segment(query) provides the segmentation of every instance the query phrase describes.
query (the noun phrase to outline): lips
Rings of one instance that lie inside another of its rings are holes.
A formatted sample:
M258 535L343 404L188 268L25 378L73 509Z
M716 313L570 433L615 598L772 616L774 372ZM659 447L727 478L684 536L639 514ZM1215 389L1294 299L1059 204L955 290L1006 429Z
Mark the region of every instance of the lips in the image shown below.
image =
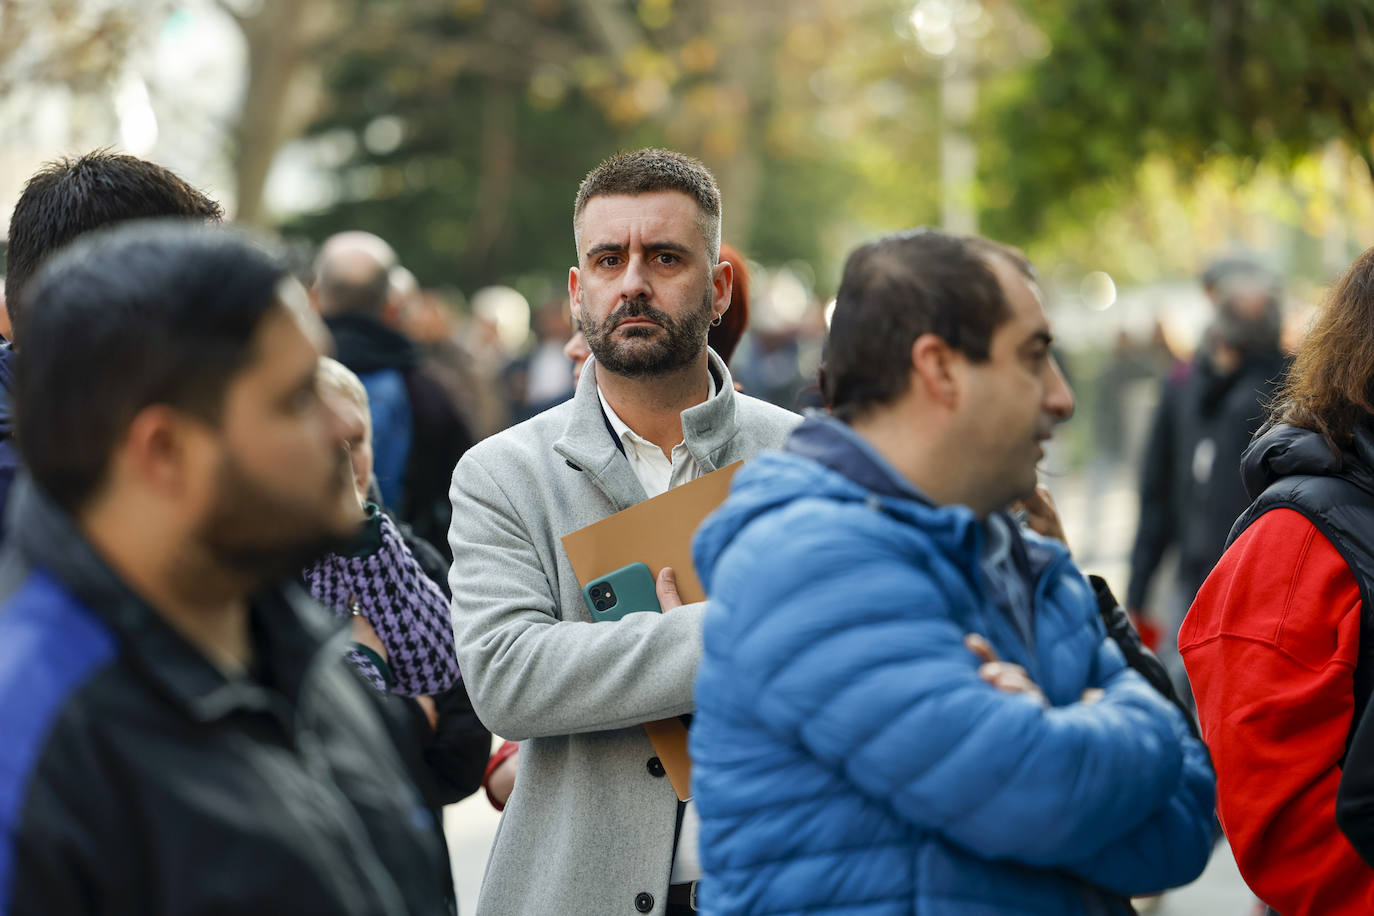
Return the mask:
M653 320L643 316L637 316L624 319L615 325L616 329L631 327L661 327L661 325Z

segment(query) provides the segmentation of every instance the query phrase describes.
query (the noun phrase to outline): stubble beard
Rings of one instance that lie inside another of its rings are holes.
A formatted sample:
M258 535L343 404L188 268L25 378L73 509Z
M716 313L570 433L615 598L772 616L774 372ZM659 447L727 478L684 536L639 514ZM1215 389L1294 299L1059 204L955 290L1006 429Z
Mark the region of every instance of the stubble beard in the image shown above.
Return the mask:
M255 588L296 575L323 555L340 549L351 540L350 536L333 530L330 523L330 508L342 496L332 490L352 486L351 474L338 473L330 494L334 497L315 508L303 500L279 496L254 480L231 458L226 456L219 472L218 496L210 511L196 531L195 540L221 570Z
M640 378L664 375L688 366L699 357L705 346L711 319L712 293L709 287L703 295L700 307L677 320L640 297L618 305L602 322L595 323L583 320L582 329L588 346L596 362L615 374L629 378ZM624 329L623 340L615 340L616 325L624 319L645 317L661 326L661 334L653 329L637 327ZM587 314L584 297L581 302L583 317ZM646 341L657 334L659 339Z

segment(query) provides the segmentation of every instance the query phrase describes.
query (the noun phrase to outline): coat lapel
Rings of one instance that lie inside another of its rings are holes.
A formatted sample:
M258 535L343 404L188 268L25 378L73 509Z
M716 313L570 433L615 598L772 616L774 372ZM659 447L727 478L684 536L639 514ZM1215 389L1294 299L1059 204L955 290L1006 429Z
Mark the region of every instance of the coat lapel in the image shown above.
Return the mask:
M593 359L589 358L585 364L574 395L572 409L568 422L561 435L553 444L554 451L571 465L583 472L598 490L602 492L618 512L645 500L646 493L614 439L602 409L592 368Z
M589 358L580 376L568 422L553 448L565 460L587 474L592 482L620 512L646 499L646 494L608 427L598 394L593 367L594 360ZM683 412L682 419L686 445L705 474L742 457L737 441L735 390L728 369L714 352L707 350L718 387L714 397Z

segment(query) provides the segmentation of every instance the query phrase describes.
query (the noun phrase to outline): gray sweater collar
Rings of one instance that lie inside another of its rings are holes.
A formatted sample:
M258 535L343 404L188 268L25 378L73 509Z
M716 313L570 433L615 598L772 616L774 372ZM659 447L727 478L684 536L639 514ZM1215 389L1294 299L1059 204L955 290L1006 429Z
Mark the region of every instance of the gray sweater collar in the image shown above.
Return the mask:
M626 508L644 500L647 496L607 425L598 394L592 358L588 358L581 374L565 427L553 447L569 464L589 474L600 489L620 508ZM717 390L715 396L683 412L682 417L685 445L705 474L713 471L735 459L729 448L738 431L736 423L736 395L728 368L716 353L708 349L710 371L716 376Z

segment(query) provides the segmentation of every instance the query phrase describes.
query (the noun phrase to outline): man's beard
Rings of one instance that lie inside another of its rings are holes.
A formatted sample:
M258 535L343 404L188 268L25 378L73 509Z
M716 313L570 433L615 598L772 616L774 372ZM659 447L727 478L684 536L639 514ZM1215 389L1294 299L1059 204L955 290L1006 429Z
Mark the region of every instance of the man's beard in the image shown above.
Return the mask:
M601 323L586 321L586 308L582 310L583 319L582 329L592 355L599 364L615 374L630 378L662 375L687 366L700 355L705 345L711 319L712 291L709 286L703 295L700 307L677 320L640 298L621 303ZM648 343L634 338L647 338L657 332L647 328L628 328L623 333L629 340L617 341L613 339L618 322L634 317L644 317L658 324L663 332L660 339Z
M219 470L216 500L196 533L196 540L226 573L252 582L254 587L293 576L325 554L342 549L352 538L331 529L331 514L343 496L343 488L352 486L346 456L343 452L343 464L330 491L330 499L314 507L305 499L280 496L254 480L227 454Z

